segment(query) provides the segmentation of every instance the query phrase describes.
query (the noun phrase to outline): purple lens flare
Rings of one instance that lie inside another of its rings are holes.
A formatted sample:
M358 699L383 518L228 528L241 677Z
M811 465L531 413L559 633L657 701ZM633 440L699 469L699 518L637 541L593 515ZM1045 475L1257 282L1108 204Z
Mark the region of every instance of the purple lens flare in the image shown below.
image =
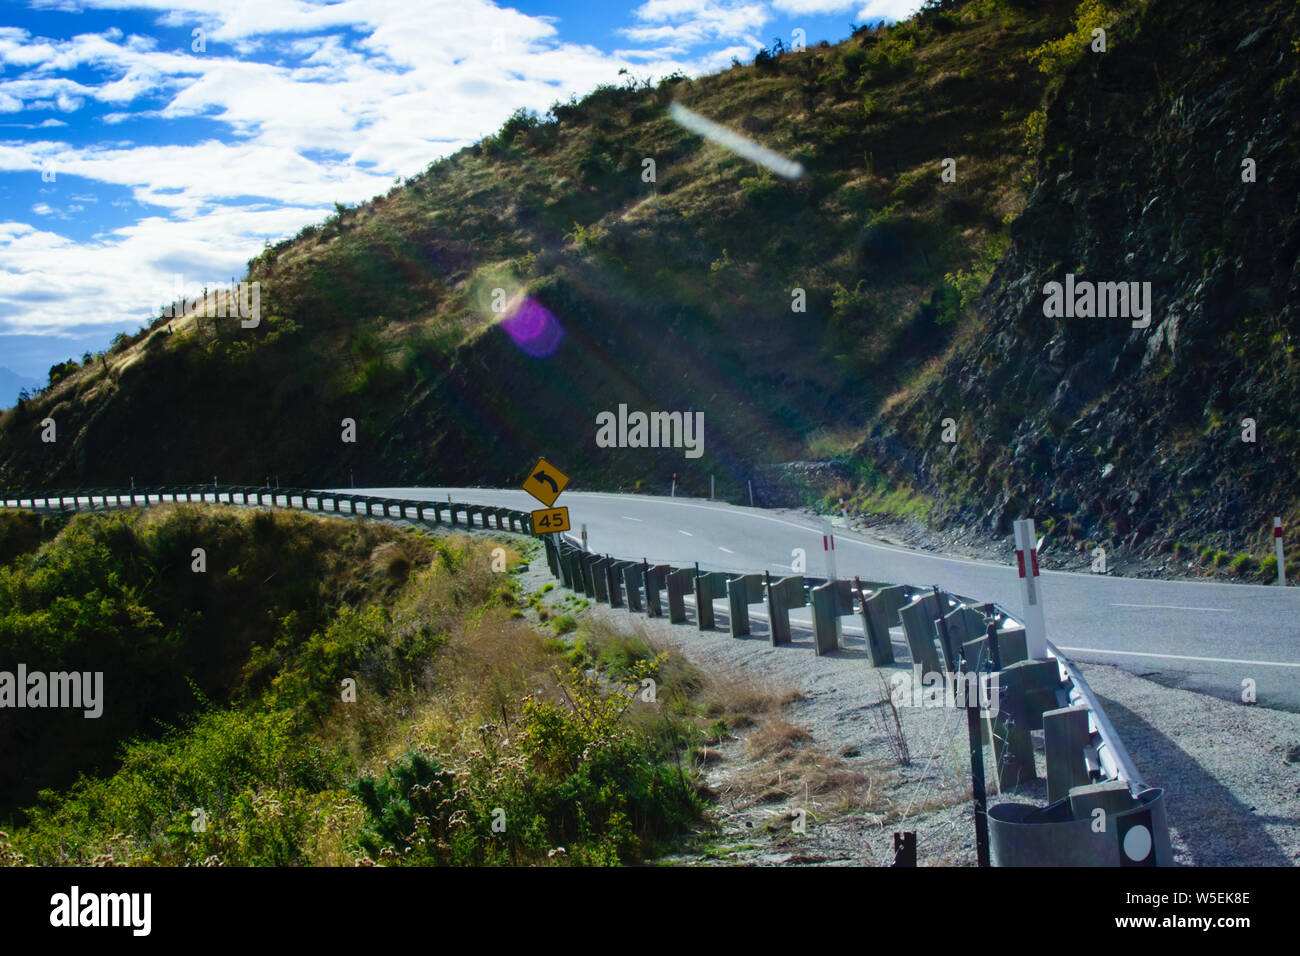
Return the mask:
M563 329L550 311L532 297L525 297L507 316L501 323L502 328L508 333L516 346L533 358L545 358L555 353L564 337Z

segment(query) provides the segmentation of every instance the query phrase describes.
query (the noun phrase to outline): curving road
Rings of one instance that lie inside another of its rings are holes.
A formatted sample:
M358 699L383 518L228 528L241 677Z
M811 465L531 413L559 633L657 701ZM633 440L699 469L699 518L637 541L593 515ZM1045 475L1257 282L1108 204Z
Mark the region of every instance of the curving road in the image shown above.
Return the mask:
M1227 700L1241 701L1244 680L1254 680L1257 706L1300 713L1300 590L1273 586L1148 580L1044 570L1041 580L1048 637L1076 663L1105 662L1166 685L1206 692ZM794 548L804 548L808 575L826 576L821 525L817 520L702 500L567 491L558 503L569 508L575 532L585 523L591 550L623 558L685 566L697 561L702 569L790 574ZM937 586L980 601L995 601L1015 614L1021 607L1018 579L1010 552L1006 565L886 546L837 527L835 535L838 577ZM541 505L519 489L407 488L331 489L341 494L354 493L415 500L443 500L533 510ZM844 618L846 652L858 656L863 634L855 618ZM808 623L807 609L791 611L791 623ZM750 616L764 618L756 607Z
M1300 712L1300 592L1275 586L1163 581L1047 571L1041 577L1048 637L1076 662L1106 662L1169 686L1190 688L1239 702L1245 679L1255 680L1257 705ZM556 504L568 506L575 532L586 523L590 549L619 557L686 566L698 560L702 569L791 573L792 549L805 549L808 575L826 576L821 527L812 519L804 520L726 504L700 500L569 491ZM838 527L835 536L838 577L926 585L1001 604L1014 613L1022 606L1012 554L1005 565L908 550L870 542ZM455 488L377 488L355 492L421 500L447 500L531 510L542 507L523 491ZM861 635L861 629L845 618L845 635Z

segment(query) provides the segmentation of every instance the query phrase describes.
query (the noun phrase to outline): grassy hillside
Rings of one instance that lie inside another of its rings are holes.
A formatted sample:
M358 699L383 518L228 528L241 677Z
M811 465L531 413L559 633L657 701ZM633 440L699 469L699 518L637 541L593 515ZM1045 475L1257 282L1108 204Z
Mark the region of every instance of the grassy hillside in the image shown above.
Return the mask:
M359 207L346 209L253 259L247 277L262 283L262 325L245 331L232 319L159 321L106 354L56 369L56 383L0 420L0 482L11 486L207 479L213 472L230 481L341 482L353 468L358 482L441 481L508 483L542 450L587 485L661 487L676 471L685 490L705 488L716 472L722 493L739 493L753 463L803 458L847 448L892 396L946 351L966 320L960 303L990 270L1023 199L1030 159L1025 144L1048 81L1026 54L1069 30L1071 4L1026 5L978 0L801 52L773 51L714 76L602 88L541 118L518 113L498 133ZM620 403L646 410L704 410L706 455L595 447L595 415ZM803 163L804 178L786 182L685 130L667 115L674 101ZM552 355L533 356L515 343L492 306L496 291L538 304L562 337ZM57 443L41 443L38 423L49 416L59 425ZM339 442L344 417L358 422L357 444ZM956 160L957 182L941 183L944 158ZM807 312L791 311L796 287L807 296ZM656 182L642 181L643 160L655 160Z
M687 758L708 718L689 698L695 677L684 663L617 634L569 648L525 623L512 576L493 570L492 540L429 537L371 522L182 506L110 515L81 515L51 540L0 569L0 671L103 670L102 716L87 720L80 711L6 710L0 741L7 762L0 817L0 864L264 865L620 863L649 857L699 819L703 808ZM629 695L647 676L658 682L656 704ZM195 541L208 548L208 570L194 573L189 555Z
M262 284L262 324L245 331L232 319L157 321L103 356L55 367L49 387L0 419L0 484L11 487L221 480L299 484L514 483L539 453L573 473L579 487L666 491L674 473L681 491L742 499L749 478L765 493L793 472L799 499L845 497L853 508L930 517L1005 534L1014 515L1033 513L1076 545L1240 553L1242 569L1266 573L1267 516L1295 517L1299 493L1293 289L1300 234L1293 190L1296 5L1270 0L1226 13L1208 2L959 0L932 4L910 21L800 52L777 49L716 75L607 86L539 117L517 112L497 134L252 259L247 277ZM1064 275L1152 283L1152 325L1137 331L1121 321L1045 319L1041 289ZM688 460L680 449L598 448L595 416L618 409L704 412L704 457ZM688 131L669 115L676 103L802 163L807 174L789 182ZM343 419L356 421L357 442L340 441ZM58 441L40 440L45 419L56 421ZM1255 422L1257 441L1240 441L1244 418ZM1256 181L1243 183L1241 162L1257 163ZM1097 29L1108 32L1105 53L1090 48ZM782 470L763 466L811 460L823 464Z

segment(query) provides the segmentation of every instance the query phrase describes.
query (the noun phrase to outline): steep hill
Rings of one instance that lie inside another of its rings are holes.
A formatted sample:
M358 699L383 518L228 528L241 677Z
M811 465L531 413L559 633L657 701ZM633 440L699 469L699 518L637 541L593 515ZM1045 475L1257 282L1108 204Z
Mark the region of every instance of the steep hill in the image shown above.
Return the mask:
M1051 95L1035 184L1023 213L1011 227L1011 247L986 288L963 347L878 423L860 451L949 504L949 517L1005 535L1014 516L1033 513L1076 541L1091 539L1140 551L1198 544L1260 554L1271 550L1271 516L1296 514L1299 451L1300 367L1295 353L1300 283L1300 191L1296 189L1300 13L1295 3L1252 3L1225 11L1208 4L1155 0L1147 9L1114 23L1106 54L1083 53ZM1069 273L1079 280L1150 282L1152 302L1147 328L1122 318L1047 318L1044 287ZM957 441L942 442L942 418L956 418Z
M519 113L495 135L358 208L348 209L253 259L247 278L261 283L261 324L246 331L230 318L158 321L80 369L74 361L44 393L0 421L0 481L9 486L186 480L336 482L435 481L512 483L540 451L566 466L583 483L664 488L675 471L687 489L705 489L716 472L721 493L739 493L754 464L842 452L856 439L887 397L944 349L954 329L948 274L979 267L1020 207L1027 163L1022 126L1040 104L1047 81L1025 54L1069 28L1067 15L1014 15L984 1L802 52L774 51L715 76L601 88L580 102L555 105L546 121ZM598 449L595 439L598 411L704 411L704 457L686 460L682 450ZM806 176L787 182L686 130L668 115L674 101L804 164ZM492 303L496 288L512 301L525 296L560 337L552 355L531 355L511 336ZM943 158L957 160L958 184L940 189ZM357 421L357 443L340 442L343 418ZM41 443L39 423L56 420L57 442ZM792 311L795 288L806 291L807 311ZM642 179L645 159L655 160L656 183Z
M168 480L337 484L446 483L513 484L538 453L566 467L582 486L665 491L674 472L682 489L736 497L773 462L831 462L800 467L803 494L844 494L855 507L923 513L1005 535L1011 516L1031 512L1066 540L1151 549L1180 543L1260 550L1267 514L1293 514L1296 500L1295 262L1300 247L1295 186L1296 4L1265 0L1228 11L1202 0L973 1L936 3L911 21L805 51L774 50L714 76L602 88L541 118L519 112L496 134L375 199L266 250L250 263L248 278L262 285L262 323L253 330L220 318L155 322L102 357L53 369L51 386L0 419L0 485L63 486ZM596 443L598 413L627 409L704 412L704 455L687 459L682 449L605 448ZM1069 275L1083 282L1151 283L1150 319L1046 316L1044 287ZM683 128L669 113L675 102L803 164L805 176L788 182ZM340 441L344 418L356 421L357 442ZM40 441L46 417L58 424L57 442ZM1256 442L1241 441L1245 418L1255 421ZM1243 182L1243 159L1254 159L1254 182Z

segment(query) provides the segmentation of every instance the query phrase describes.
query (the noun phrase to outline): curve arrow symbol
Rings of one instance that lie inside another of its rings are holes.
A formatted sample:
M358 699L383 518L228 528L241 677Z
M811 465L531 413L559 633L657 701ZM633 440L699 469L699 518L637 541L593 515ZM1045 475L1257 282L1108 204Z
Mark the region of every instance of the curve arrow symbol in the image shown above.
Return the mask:
M539 471L532 476L536 480L544 482L550 485L552 492L557 495L559 494L558 486L554 479L543 471Z

